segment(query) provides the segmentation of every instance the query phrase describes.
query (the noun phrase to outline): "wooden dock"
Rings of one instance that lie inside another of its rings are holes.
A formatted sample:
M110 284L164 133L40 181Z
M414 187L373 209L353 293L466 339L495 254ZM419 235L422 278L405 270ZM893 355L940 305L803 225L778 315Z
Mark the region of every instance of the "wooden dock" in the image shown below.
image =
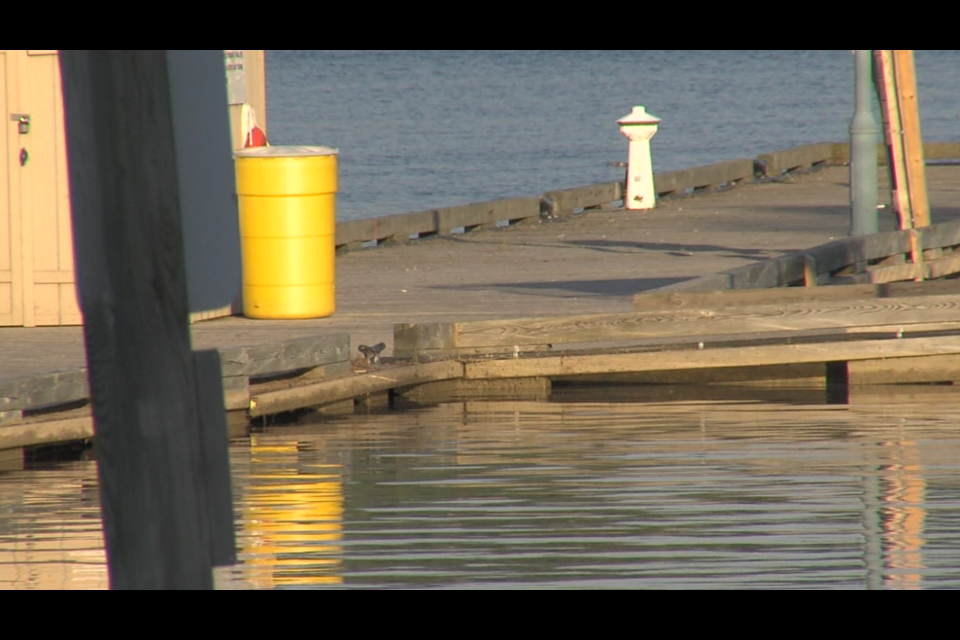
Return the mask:
M960 166L935 164L926 168L934 230L906 236L895 230L887 186L881 184L881 224L885 255L861 255L842 264L836 246L843 245L849 226L848 168L843 163L843 145L816 146L657 177L658 191L665 197L653 211L638 213L616 208L617 188L604 185L549 194L550 208L541 207L548 195L338 225L337 245L346 250L337 260L337 312L329 318L312 320L251 320L236 316L193 324L194 349L217 348L222 353L226 407L254 416L385 393L414 395L429 388L465 393L492 379L509 379L504 387L540 393L554 380L603 375L634 381L704 381L743 378L732 370L747 367L787 380L838 378L837 362L852 363L841 372L851 383L893 381L884 362L899 360L899 380L950 381L960 347L955 282L882 285L886 281L932 277L953 266L960 212ZM81 327L0 328L0 449L91 436ZM387 342L385 365L364 371L357 345ZM779 287L780 298L745 292L696 298L695 292L744 287ZM829 292L842 287L795 287L807 279L812 286L846 281L843 295ZM943 157L957 157L958 144L942 152ZM776 271L782 280L765 280Z

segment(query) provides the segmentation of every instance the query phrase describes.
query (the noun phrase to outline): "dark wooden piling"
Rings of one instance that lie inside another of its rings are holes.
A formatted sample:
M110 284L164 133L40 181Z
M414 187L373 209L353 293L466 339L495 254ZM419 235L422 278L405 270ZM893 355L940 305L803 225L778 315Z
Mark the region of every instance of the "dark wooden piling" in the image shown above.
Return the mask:
M111 588L212 588L212 557L230 558L229 547L212 554L219 544L233 545L231 528L229 542L212 537L209 498L223 498L223 491L206 494L204 460L219 459L219 453L204 452L203 441L220 448L216 438L203 438L200 418L225 432L225 421L202 409L199 398L221 399L212 359L205 356L198 362L199 376L191 353L175 153L165 51L61 51L61 58L78 288L85 324L85 340L96 434L105 540Z

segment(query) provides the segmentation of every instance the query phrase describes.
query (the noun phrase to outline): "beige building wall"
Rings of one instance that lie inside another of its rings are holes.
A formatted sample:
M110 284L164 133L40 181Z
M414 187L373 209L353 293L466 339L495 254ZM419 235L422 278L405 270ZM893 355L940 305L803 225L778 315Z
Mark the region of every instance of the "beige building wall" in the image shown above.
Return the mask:
M0 173L7 176L5 193L0 193L0 324L29 326L44 325L79 324L81 318L75 294L68 183L59 68L56 50L0 50L4 92L4 160L0 167Z
M30 326L82 324L82 319L76 297L62 98L57 50L0 50L0 113L4 119L0 132L0 255L0 326ZM254 109L260 127L266 132L265 69L263 50L235 50L234 59L243 62L233 76L242 96ZM231 129L235 148L242 146L244 133L240 116L241 104L230 106Z

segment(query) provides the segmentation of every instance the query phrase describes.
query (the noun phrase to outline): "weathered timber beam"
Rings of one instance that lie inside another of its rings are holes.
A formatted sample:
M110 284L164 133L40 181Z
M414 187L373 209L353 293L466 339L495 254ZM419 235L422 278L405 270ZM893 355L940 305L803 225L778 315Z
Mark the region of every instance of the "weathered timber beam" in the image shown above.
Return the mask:
M605 205L623 198L623 182L612 182L584 186L568 189L548 191L542 195L546 198L551 198L555 203L561 217L577 210Z
M834 143L817 143L757 156L758 160L764 168L767 176L776 176L788 171L800 169L807 169L819 165L833 162L835 153Z
M840 282L847 282L859 284L872 283L877 284L890 283L922 279L934 279L960 272L960 255L951 255L946 257L925 261L920 264L908 263L897 265L869 268L863 272L835 278ZM950 286L956 288L955 281L947 281ZM845 289L848 285L840 285L837 287Z
M843 270L853 268L862 271L875 262L892 256L909 254L911 250L911 240L908 231L893 231L852 238L840 239L799 252L662 287L657 292L682 291L705 291L729 289L733 290L790 286L805 281L804 259L815 264L818 277L825 278ZM924 228L920 235L920 244L927 253L953 248L960 245L960 219ZM887 279L875 280L866 275L852 276L845 274L834 282L863 283L893 281ZM934 269L945 269L947 262Z
M309 368L350 360L350 342L348 333L344 332L328 335L295 339L269 344L221 349L221 357L223 376L245 376L266 375Z
M89 399L89 388L86 368L77 370L52 373L0 383L0 410L23 410L69 403Z
M428 351L432 349L459 349L481 347L497 347L508 349L516 345L601 342L648 338L757 333L773 331L792 331L889 324L950 321L960 321L960 300L953 295L891 298L824 299L809 303L796 303L713 309L687 309L630 313L517 319L422 325L404 325L404 336L414 338L401 344L404 352ZM420 335L443 336L443 340L416 342L417 328Z
M654 175L654 184L658 195L680 194L690 191L695 191L754 178L754 161L750 159L737 159L709 165L687 169L658 173Z
M457 378L463 376L463 365L458 362L447 361L384 369L360 375L300 386L294 388L253 395L250 400L250 416L255 417L326 404L395 388L427 382Z
M92 415L26 423L0 427L0 450L6 449L89 439L94 436Z
M789 344L635 353L551 356L540 358L510 359L465 363L464 377L468 379L486 379L546 376L551 378L574 375L626 372L663 371L771 365L812 362L830 362L954 354L960 354L960 335L928 338L891 339L803 344Z
M337 247L354 246L369 242L404 242L415 236L445 235L457 228L470 229L478 227L492 227L499 223L539 217L539 197L523 197L496 200L457 206L440 208L419 212L397 214L375 218L344 221L337 224L335 243Z
M773 288L707 291L681 291L666 293L640 293L634 295L634 308L638 311L652 311L694 309L715 309L770 304L810 303L828 300L847 300L878 297L878 288L871 285L841 287L777 287Z

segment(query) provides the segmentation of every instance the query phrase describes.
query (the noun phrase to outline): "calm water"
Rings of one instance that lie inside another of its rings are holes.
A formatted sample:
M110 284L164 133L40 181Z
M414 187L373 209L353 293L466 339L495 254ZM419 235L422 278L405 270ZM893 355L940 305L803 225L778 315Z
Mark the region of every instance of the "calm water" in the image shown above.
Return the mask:
M341 148L340 185L337 216L341 219L376 216L507 197L539 195L541 191L623 179L623 169L609 167L610 162L626 161L627 143L615 122L639 103L663 120L652 142L654 167L658 171L686 168L815 142L847 140L853 109L853 56L847 51L291 51L267 51L268 120L271 143L325 145ZM960 140L960 51L917 51L916 60L923 132L927 140Z
M959 588L960 577L960 393L952 388L925 389L915 396L892 397L890 390L852 398L853 405L820 405L817 393L639 404L628 394L614 402L595 402L592 395L557 396L553 402L458 402L397 414L329 418L323 423L271 427L231 444L240 565L217 571L220 588L854 588ZM90 588L106 586L94 463L75 461L0 474L0 588Z

